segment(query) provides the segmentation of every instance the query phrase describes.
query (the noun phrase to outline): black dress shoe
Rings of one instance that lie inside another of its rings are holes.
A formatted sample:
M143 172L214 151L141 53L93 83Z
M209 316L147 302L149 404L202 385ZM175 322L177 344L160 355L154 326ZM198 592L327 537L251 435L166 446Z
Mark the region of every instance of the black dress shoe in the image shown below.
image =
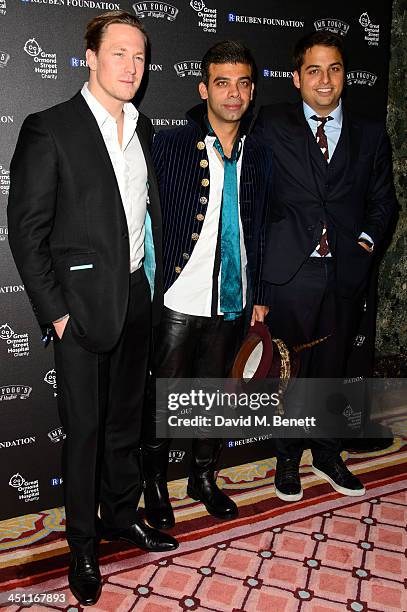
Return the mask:
M180 545L175 538L150 527L140 520L138 520L127 528L121 529L105 530L103 533L103 538L109 540L122 540L130 543L144 550L152 552L166 552L174 550Z
M175 520L173 510L170 504L166 479L160 479L153 480L146 480L144 488L145 515L148 522L151 526L157 529L169 529L175 526Z
M328 458L322 460L318 459L313 460L312 470L316 474L330 483L334 489L343 495L356 496L361 496L365 494L365 488L358 478L351 473L348 469L340 456Z
M218 518L225 520L235 518L238 514L238 509L234 501L232 500L217 487L213 472L206 471L199 474L191 474L188 481L187 493L192 499L201 501L205 506L209 514Z
M81 605L88 606L95 604L98 600L102 591L101 582L101 577L97 560L94 556L74 553L72 556L69 568L68 578L70 590Z
M299 470L299 460L291 458L277 458L275 477L275 491L277 496L284 501L292 502L301 500L303 496L303 492L300 479Z

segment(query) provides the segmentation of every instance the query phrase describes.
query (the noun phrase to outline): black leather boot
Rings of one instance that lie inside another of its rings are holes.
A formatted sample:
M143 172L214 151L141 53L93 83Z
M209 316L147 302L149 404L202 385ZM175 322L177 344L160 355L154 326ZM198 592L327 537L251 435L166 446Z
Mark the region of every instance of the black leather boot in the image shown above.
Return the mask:
M142 453L143 461L144 493L145 515L149 524L157 529L167 529L172 528L175 524L174 514L169 499L167 484L168 456L169 450L169 440L157 440L153 443L147 443L143 445Z
M215 517L226 520L238 516L238 509L234 501L232 500L217 487L215 476L215 469L222 447L221 441L217 439L194 439L192 445L192 451L191 470L188 482L187 493L192 499L201 501L205 506L208 512Z

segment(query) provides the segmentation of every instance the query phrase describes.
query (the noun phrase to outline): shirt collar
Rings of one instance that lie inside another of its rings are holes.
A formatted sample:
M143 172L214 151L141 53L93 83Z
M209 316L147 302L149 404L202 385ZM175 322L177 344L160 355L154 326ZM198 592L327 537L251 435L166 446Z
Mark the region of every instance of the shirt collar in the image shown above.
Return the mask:
M110 118L114 120L114 119L101 103L97 99L90 91L88 87L88 82L85 82L82 88L81 92L94 116L100 129ZM135 122L134 126L136 126L139 115L138 111L132 103L124 103L123 110L125 115L125 119Z
M343 115L342 102L340 98L338 106L334 110L329 113L329 116L333 118L325 125L332 127L341 127L342 125ZM306 119L308 123L313 115L318 114L303 100L303 110ZM313 120L310 120L316 123L318 123Z

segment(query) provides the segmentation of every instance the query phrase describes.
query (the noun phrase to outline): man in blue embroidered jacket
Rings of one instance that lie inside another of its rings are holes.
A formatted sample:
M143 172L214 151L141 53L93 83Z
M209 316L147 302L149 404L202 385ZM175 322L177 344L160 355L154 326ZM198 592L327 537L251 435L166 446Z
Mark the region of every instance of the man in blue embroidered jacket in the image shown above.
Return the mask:
M255 64L250 51L240 43L225 41L215 45L205 55L202 62L202 80L199 85L199 94L205 102L188 112L188 126L158 133L153 144L153 157L158 178L163 211L164 251L164 314L155 338L154 374L159 378L221 378L228 375L242 337L245 312L251 321L263 321L268 309L264 305L260 281L264 236L255 229L259 226L256 210L262 210L261 201L265 201L271 166L270 158L265 147L254 143L247 134L250 121L247 111L253 96ZM219 439L193 439L188 494L193 498L202 501L211 515L227 520L237 515L237 505L216 486L215 472L222 445ZM167 492L167 473L169 440L157 439L153 430L144 435L143 459L144 467L146 515L150 524L167 528L173 526L174 518Z

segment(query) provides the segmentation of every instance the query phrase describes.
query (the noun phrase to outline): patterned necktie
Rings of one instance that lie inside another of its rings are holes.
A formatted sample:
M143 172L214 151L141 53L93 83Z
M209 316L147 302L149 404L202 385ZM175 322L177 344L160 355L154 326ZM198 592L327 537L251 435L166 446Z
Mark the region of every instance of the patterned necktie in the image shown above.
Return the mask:
M316 135L316 140L326 161L330 160L329 159L329 154L327 137L324 129L325 125L328 121L332 119L330 116L326 117L320 117L314 114L311 118L319 123L317 128Z
M318 125L316 133L316 141L319 146L324 157L327 162L329 159L329 155L328 142L326 134L324 129L325 125L332 117L321 117L314 115L310 118L318 122ZM326 224L323 224L322 234L320 240L319 245L315 248L321 257L324 257L328 255L330 251L327 239L327 229Z
M223 313L225 320L233 320L241 316L243 307L241 263L238 194L237 163L241 150L241 143L240 138L236 141L230 158L226 157L219 139L215 138L214 146L219 153L224 163L224 178L222 198L221 219L221 271L220 294L220 309ZM212 128L208 125L210 135L216 136Z

